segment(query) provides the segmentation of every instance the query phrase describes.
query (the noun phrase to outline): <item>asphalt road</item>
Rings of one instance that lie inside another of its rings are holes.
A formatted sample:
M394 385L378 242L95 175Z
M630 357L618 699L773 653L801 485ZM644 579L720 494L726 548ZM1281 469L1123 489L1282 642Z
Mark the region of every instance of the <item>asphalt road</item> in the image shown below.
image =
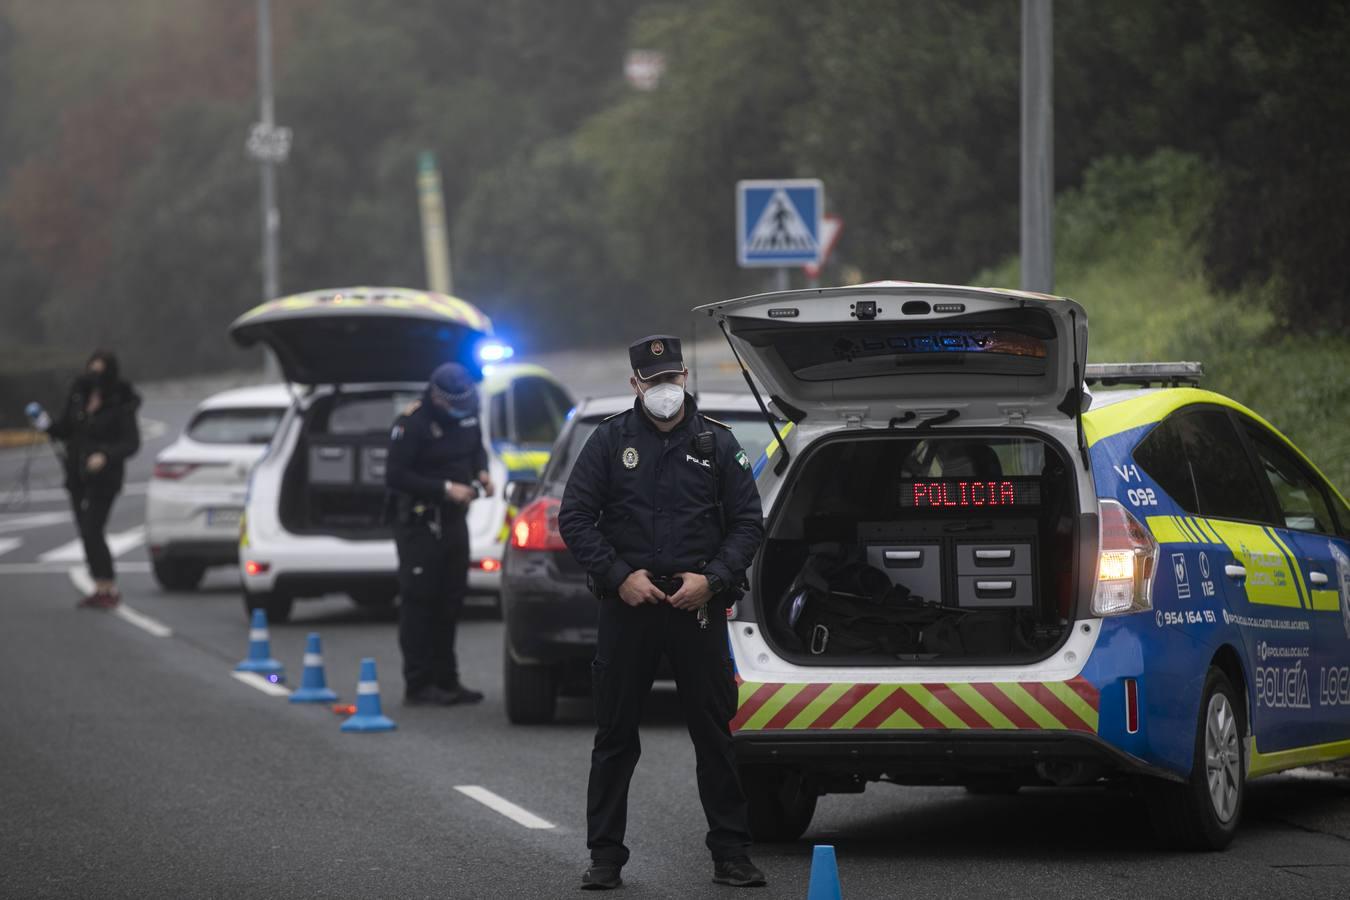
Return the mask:
M248 641L237 580L230 571L213 572L201 592L168 595L155 589L135 534L143 515L143 495L133 490L117 506L109 532L128 536L118 560L124 597L142 620L76 609L70 561L41 559L74 538L53 470L39 453L26 504L5 506L26 451L0 452L0 737L0 897L571 897L584 864L584 794L591 729L588 702L565 701L562 722L552 727L510 727L502 711L500 623L479 617L465 623L459 637L465 680L487 692L482 706L444 710L402 708L395 628L337 598L299 603L292 623L271 628L273 652L297 684L306 634L321 632L330 685L352 701L360 658L378 659L385 710L399 725L393 734L341 734L339 718L325 708L296 706L231 677ZM1026 790L1014 797L972 797L960 790L872 786L861 796L826 796L807 835L797 843L759 846L753 853L772 881L757 897L805 897L813 843L836 846L845 897L1344 897L1350 894L1350 779L1303 771L1254 783L1242 833L1225 854L1182 854L1157 851L1140 808L1126 794L1098 789ZM626 896L688 898L737 893L711 884L690 748L671 690L661 690L648 708L643 757L632 790ZM144 415L164 426L131 468L130 483L143 485L154 453L189 414L194 397L149 391ZM475 785L519 807L549 827L528 827L458 790ZM593 365L576 380L602 383L607 372ZM163 638L145 630L146 618L172 631Z

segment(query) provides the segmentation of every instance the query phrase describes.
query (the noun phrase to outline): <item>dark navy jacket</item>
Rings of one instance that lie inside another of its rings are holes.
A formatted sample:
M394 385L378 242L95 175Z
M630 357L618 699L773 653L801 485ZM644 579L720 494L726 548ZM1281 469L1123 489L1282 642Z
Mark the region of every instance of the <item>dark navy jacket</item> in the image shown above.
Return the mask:
M128 382L113 378L100 388L102 403L98 411L91 414L85 412L89 396L96 388L96 382L90 376L80 376L71 387L63 410L55 419L48 432L52 438L65 442L66 450L64 458L65 482L68 489L87 487L92 490L115 493L122 489L126 461L137 453L140 447L137 412L142 400ZM96 452L105 454L107 464L96 474L87 470L88 457Z
M686 571L717 575L728 587L740 580L759 546L764 532L761 503L749 462L729 427L699 415L693 398L686 396L685 419L667 435L657 429L636 401L633 409L606 419L587 440L568 479L558 518L559 531L573 556L603 591L614 592L633 570L645 568L662 577ZM717 449L710 459L699 459L693 439L700 431L712 431Z
M467 485L473 482L480 472L489 468L478 414L461 420L437 413L428 401L423 400L397 419L392 429L386 468L386 487L414 500L432 504L448 504L444 484L448 480Z

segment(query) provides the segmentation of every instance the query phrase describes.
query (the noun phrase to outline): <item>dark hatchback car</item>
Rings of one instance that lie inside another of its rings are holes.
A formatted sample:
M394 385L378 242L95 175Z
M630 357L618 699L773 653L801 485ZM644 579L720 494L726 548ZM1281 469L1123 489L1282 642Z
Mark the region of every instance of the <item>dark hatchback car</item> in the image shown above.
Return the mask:
M585 573L570 555L558 530L557 517L566 481L582 447L603 419L633 406L632 395L585 400L574 410L555 444L548 463L537 484L514 482L512 502L522 507L512 524L504 556L501 593L505 640L505 688L507 717L515 724L545 723L554 720L558 695L587 695L590 688L590 663L594 656L597 626L596 601L588 590ZM774 437L752 397L748 394L704 393L699 396L699 411L731 426L749 459L758 460Z

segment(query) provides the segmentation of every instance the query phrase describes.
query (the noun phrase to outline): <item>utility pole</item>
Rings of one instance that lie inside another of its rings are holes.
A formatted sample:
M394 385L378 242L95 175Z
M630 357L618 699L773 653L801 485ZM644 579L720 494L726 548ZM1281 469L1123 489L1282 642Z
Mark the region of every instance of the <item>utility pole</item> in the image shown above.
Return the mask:
M1054 290L1054 257L1053 213L1054 207L1053 123L1053 37L1051 0L1022 0L1022 35L1020 225L1021 289L1049 293Z
M277 298L280 292L278 250L280 218L276 202L276 167L288 157L291 140L290 128L279 128L275 124L272 78L272 45L270 0L257 0L258 29L258 64L260 119L252 128L247 143L247 153L261 165L262 256L262 302ZM265 358L265 371L270 380L279 376L276 362L268 352Z
M452 292L451 269L441 181L433 153L424 150L419 156L417 183L419 198L419 205L428 288L432 291L447 294Z

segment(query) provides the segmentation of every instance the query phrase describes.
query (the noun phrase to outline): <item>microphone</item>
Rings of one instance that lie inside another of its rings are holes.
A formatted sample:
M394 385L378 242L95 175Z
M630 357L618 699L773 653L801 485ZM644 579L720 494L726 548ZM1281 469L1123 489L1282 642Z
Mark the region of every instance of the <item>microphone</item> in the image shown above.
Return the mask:
M29 403L25 408L25 414L33 428L45 432L51 427L52 421L49 415L42 406L38 402L34 401Z

